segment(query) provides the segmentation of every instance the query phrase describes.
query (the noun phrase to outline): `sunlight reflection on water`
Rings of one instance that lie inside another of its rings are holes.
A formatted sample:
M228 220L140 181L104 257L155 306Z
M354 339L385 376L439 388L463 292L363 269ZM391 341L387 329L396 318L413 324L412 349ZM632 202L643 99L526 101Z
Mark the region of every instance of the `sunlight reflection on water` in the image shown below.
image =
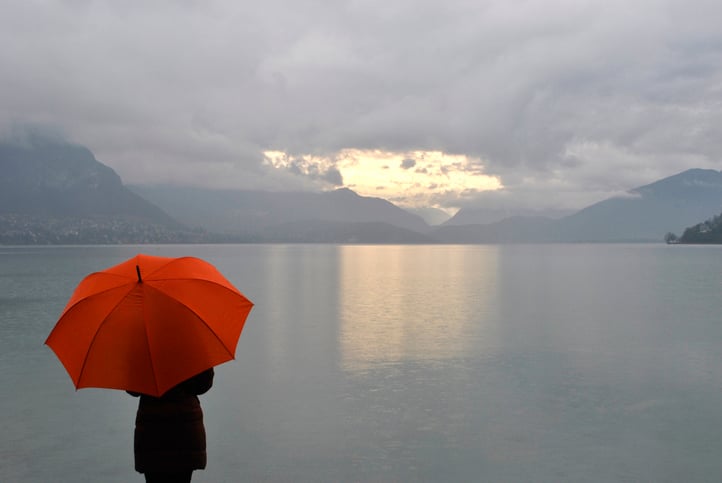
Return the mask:
M351 371L368 368L369 364L384 362L445 359L463 357L471 353L478 355L487 347L494 345L497 319L497 247L440 247L430 246L408 247L389 247L385 250L379 250L374 247L345 246L340 248L339 275L340 289L340 326L339 343L344 368Z

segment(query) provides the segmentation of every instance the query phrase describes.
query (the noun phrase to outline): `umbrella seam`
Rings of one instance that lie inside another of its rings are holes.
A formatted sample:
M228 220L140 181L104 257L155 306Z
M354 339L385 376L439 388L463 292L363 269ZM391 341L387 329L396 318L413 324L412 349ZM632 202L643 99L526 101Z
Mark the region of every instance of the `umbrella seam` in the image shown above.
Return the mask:
M176 263L180 261L189 260L201 262L209 266L209 268L215 269L217 271L214 266L202 259L196 257L186 256L185 257L171 258L166 259L163 264L157 267L143 276L144 279L151 277L155 273L167 267L172 264ZM135 258L137 264L143 268L140 258L142 256L149 256L151 255L138 254ZM171 277L167 278L155 278L152 280L157 280L176 279L176 277ZM197 279L196 277L192 277L188 279Z
M103 319L98 325L89 345L85 355L82 362L81 368L78 374L78 382L75 387L79 387L87 362L90 352L91 352L101 328L107 321L109 317L118 307L124 301L126 296L135 288L136 283L135 282L131 288L128 291L115 305L106 315Z
M71 305L66 307L63 311L60 317L61 318L68 312L78 305L78 304L100 295L104 294L110 291L117 289L121 287L126 284L111 287L101 291L94 292L90 295L81 298ZM123 275L111 274L107 274L123 278L127 280L129 279ZM101 274L106 275L102 272L96 272L96 273L89 275L84 280L92 276L97 274ZM137 283L133 280L130 280L125 283L127 284L132 283Z
M143 274L143 278L146 279L154 273L164 268L174 261L174 258L168 258L164 263L153 270L149 272ZM142 269L143 265L140 259L141 256L152 256L150 255L139 254L134 257L137 265ZM190 258L188 257L181 257L184 258Z
M240 295L240 291L217 270L213 265L202 259L196 257L186 256L184 257L170 258L162 265L156 268L143 276L144 280L152 279L153 281L170 280L199 280L209 282L224 288ZM162 278L152 278L153 274L167 267L172 264L186 260L201 262L217 273L223 279L228 283L231 287L218 282L197 276L166 276ZM136 256L136 261L140 266L140 258L141 254Z
M203 278L193 277L169 277L165 278L155 278L151 280L144 279L144 281L150 282L163 281L173 281L177 280L196 281L204 282L215 285L228 291L236 295L240 295L246 298L240 291L233 286L229 287L219 282Z
M148 355L155 385L155 393L160 396L158 377L155 364L153 358L153 353L150 346L151 344L151 340L148 329L148 324L144 323L143 325L147 343ZM143 305L142 310L143 312L145 308L145 297L142 297L141 300ZM147 286L147 284L144 288L144 291Z

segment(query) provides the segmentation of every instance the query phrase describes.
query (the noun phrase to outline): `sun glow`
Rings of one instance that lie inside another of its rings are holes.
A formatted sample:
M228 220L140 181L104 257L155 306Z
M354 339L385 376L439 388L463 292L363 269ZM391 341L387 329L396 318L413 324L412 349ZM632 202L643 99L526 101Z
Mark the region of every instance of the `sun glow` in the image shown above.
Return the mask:
M484 174L482 160L462 155L452 155L437 151L387 152L389 151L345 149L327 157L307 155L291 156L281 151L268 151L264 152L266 164L276 169L289 171L327 182L337 179L336 186L342 185L351 189L361 195L382 197L403 206L414 207L441 206L440 200L475 192L503 189L503 185L497 177Z

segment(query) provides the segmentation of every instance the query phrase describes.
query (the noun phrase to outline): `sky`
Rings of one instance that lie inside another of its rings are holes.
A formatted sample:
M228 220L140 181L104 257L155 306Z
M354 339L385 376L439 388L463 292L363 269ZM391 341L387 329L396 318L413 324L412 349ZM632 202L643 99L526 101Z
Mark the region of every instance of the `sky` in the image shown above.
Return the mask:
M487 208L551 213L572 210L691 168L722 169L722 2L715 0L382 0L265 0L261 3L226 0L91 1L0 0L0 136L10 137L22 126L39 126L85 146L129 183L190 185L217 188L284 190L328 190L346 186L363 195L382 197L402 206L435 207L452 213L461 208Z

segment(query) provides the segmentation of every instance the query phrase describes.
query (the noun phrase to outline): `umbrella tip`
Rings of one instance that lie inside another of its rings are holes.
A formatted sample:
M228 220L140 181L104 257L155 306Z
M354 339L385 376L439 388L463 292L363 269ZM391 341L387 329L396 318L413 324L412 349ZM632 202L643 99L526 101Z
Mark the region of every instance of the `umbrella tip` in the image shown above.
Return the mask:
M136 265L136 271L138 279L138 283L142 283L142 279L139 265Z

